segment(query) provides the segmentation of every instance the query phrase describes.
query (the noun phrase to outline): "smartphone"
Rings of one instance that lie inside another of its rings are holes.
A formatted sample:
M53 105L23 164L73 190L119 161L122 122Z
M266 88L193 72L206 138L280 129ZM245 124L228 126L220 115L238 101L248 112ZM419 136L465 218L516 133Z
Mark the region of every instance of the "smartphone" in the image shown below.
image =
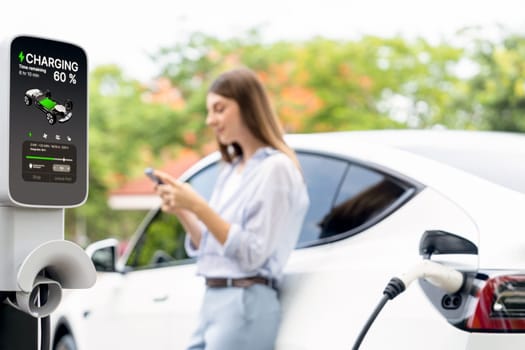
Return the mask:
M157 184L163 184L163 182L160 178L155 175L154 176L154 172L153 168L146 168L144 171L144 172L151 180Z

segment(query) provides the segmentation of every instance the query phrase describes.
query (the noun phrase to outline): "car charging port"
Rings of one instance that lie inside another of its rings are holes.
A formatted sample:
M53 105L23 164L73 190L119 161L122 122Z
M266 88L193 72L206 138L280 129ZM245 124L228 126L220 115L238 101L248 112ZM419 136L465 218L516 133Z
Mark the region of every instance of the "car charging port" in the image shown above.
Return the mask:
M441 305L444 309L449 310L454 310L458 309L461 305L462 301L462 298L460 294L445 294L442 299L441 301Z

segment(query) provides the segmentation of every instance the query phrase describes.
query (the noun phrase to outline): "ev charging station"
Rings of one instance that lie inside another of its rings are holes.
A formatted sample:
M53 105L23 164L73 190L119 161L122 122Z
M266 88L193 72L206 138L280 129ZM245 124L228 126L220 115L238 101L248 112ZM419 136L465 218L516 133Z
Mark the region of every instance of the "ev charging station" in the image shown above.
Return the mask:
M95 283L96 275L92 262L81 247L64 239L64 209L82 205L87 198L88 178L88 147L87 58L83 49L73 44L30 36L17 36L4 40L0 45L0 189L0 349L37 349L49 347L41 338L49 337L49 329L43 326L60 302L63 288L89 288Z

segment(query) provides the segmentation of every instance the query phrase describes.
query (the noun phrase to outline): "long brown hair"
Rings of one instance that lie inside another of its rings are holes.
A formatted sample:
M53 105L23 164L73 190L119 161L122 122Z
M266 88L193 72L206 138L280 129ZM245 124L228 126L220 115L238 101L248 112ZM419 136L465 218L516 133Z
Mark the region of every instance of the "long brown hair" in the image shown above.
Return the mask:
M284 153L300 168L295 152L285 143L283 136L283 129L276 115L272 109L268 95L262 84L255 73L251 70L247 68L237 68L223 73L217 77L208 90L208 93L214 93L234 100L238 103L242 120L248 129L259 141L276 149ZM232 144L233 152L229 151L229 145L222 144L218 141L219 148L222 155L223 160L231 163L235 158L242 155L242 148L236 143Z

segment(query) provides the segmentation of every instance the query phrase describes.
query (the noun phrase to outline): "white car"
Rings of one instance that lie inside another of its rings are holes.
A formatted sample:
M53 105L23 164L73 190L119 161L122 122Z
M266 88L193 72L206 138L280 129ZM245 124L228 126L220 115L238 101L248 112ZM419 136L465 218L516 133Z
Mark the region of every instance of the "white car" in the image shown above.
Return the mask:
M383 295L383 290L392 277L400 277L426 259L461 273L463 284L458 292L447 292L429 278L408 285L406 291L386 304L364 338L360 349L482 349L525 349L525 136L511 133L423 130L395 130L289 135L286 140L297 151L307 183L311 203L297 247L286 266L281 288L282 322L276 345L277 350L350 349ZM174 217L155 209L145 218L123 257L115 262L115 241L101 242L88 249L100 273L96 285L90 290L70 292L52 316L53 349L101 350L106 349L184 349L195 326L204 288L203 279L195 275L195 260L187 259L183 245L184 232ZM219 155L215 153L203 159L181 177L204 195L209 196L214 183Z

